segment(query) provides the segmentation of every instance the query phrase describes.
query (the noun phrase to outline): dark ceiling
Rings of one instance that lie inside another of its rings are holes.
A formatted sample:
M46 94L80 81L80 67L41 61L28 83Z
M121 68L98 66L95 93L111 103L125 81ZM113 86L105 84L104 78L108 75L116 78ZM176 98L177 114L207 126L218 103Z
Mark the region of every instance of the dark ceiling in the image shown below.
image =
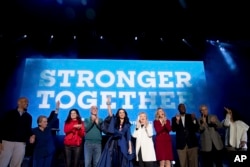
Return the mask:
M17 31L31 31L46 30L51 31L60 29L60 31L73 31L80 32L85 30L110 31L114 31L118 32L123 31L140 32L148 30L172 33L200 33L206 35L231 35L229 36L243 35L241 30L245 30L249 29L248 20L250 12L247 3L243 3L235 1L219 0L159 0L155 1L141 0L13 0L5 2L1 1L3 3L1 11L2 27L7 29L12 28Z
M160 48L147 49L157 44L161 48L160 37L168 44L168 48L175 48L177 44L179 50L183 50L179 44L183 38L187 39L194 47L201 49L207 39L230 41L247 41L250 37L248 21L250 15L250 11L246 2L242 3L237 1L217 0L158 0L154 1L144 0L18 0L8 1L6 2L1 1L1 25L0 30L2 38L14 39L24 34L28 34L33 37L29 42L33 44L33 48L44 50L45 46L40 45L48 36L52 34L58 37L56 42L61 44L60 46L56 45L55 47L66 48L72 40L72 36L76 35L81 44L78 48L81 48L81 54L90 54L95 48L90 49L92 45L97 43L94 39L102 35L111 43L101 46L107 50L111 50L115 48L117 52L107 52L107 55L115 54L126 51L129 52L130 45L134 44L133 38L136 36L142 41L140 45L136 45L141 55L153 52L158 49L160 54L166 54ZM84 49L82 44L86 44ZM17 47L24 47L22 45ZM176 44L170 44L171 42Z

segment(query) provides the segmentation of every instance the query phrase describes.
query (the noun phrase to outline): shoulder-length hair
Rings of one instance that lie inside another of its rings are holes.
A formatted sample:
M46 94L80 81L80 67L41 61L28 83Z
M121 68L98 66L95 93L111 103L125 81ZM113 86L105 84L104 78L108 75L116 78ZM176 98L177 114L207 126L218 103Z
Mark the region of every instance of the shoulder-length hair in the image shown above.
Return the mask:
M159 120L160 116L159 117L159 112L161 109L166 117L166 113L163 108L159 107L158 107L155 113L155 120Z
M40 126L39 123L41 123L44 118L47 119L47 117L43 115L41 115L37 118L37 122L38 126Z
M70 110L67 117L65 121L65 123L69 123L71 120L71 112L74 111L76 112L77 116L76 118L79 124L81 124L82 120L81 119L80 113L79 113L78 109L73 108L73 109Z

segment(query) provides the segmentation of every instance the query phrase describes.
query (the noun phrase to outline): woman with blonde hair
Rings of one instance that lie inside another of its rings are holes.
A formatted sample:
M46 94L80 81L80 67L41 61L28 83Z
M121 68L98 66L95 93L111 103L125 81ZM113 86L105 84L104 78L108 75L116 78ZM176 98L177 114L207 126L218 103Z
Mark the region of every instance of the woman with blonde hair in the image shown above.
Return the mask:
M151 167L155 166L156 157L155 152L153 138L153 128L152 124L149 124L146 112L140 112L138 115L137 123L136 124L136 128L134 132L133 133L133 137L136 138L136 161L140 162L139 163L139 167Z
M171 162L173 159L172 140L170 134L169 134L172 129L171 126L170 120L168 119L167 119L165 111L164 112L163 108L158 108L155 115L155 119L153 123L154 124L154 128L156 132L155 142L155 146L156 158L158 162L159 160L160 167L169 167L171 166Z

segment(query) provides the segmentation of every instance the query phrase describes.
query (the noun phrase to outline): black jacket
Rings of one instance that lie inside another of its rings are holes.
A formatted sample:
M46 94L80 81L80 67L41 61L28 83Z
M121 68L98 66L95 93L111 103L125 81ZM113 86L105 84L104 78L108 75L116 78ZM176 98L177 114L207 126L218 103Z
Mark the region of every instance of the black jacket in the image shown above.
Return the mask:
M172 120L172 131L175 132L176 132L176 148L179 149L183 149L187 144L188 148L197 147L198 145L198 137L196 133L198 132L199 126L197 119L195 124L192 119L191 114L185 114L185 126L183 126L183 124L181 120L180 120L178 125L176 122L176 117L173 117Z
M0 124L0 143L4 140L18 142L28 142L30 135L31 137L32 131L32 117L26 110L21 116L19 113L17 110L17 108L6 113L5 114L1 119Z

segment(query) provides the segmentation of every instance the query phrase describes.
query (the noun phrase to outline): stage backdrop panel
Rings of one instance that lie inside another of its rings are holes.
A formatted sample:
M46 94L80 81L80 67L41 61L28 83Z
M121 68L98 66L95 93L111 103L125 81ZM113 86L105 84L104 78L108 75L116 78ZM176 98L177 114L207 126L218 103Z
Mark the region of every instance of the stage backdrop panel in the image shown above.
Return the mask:
M111 97L113 113L115 114L118 108L124 108L128 113L131 123L133 124L132 131L134 130L134 126L139 112L143 111L147 113L151 124L154 119L156 109L160 107L164 108L167 114L167 118L170 119L178 113L177 107L179 103L185 103L187 108L187 112L194 113L198 116L200 116L198 109L199 105L203 103L207 104L206 93L206 80L203 61L164 61L120 60L105 60L83 59L26 59L21 89L21 96L26 96L30 99L28 111L33 115L33 127L37 126L36 120L39 115L49 116L50 112L55 109L56 103L59 99L61 103L59 114L60 128L59 134L63 135L63 125L70 109L75 108L79 110L82 118L89 117L91 105L96 105L99 110L99 117L104 118L108 115L106 101L107 96Z

